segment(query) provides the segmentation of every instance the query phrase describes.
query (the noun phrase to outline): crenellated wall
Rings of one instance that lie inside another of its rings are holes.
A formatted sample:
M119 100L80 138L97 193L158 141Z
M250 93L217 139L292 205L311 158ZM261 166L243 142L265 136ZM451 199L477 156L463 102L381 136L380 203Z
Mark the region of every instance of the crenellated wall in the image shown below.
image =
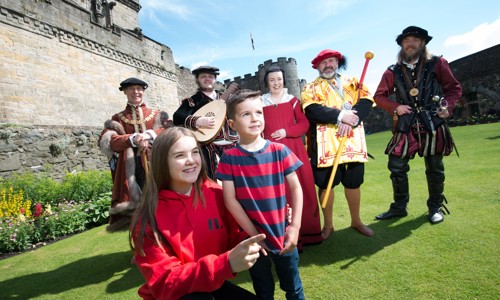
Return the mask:
M243 78L240 76L236 77L232 80L228 79L223 82L227 85L234 81L239 84L242 88L246 88L254 90L259 90L263 93L268 92L268 88L265 86L264 77L268 68L272 66L278 66L284 69L286 86L290 94L300 99L301 88L305 85L305 80L299 80L297 69L297 61L293 58L278 57L276 61L268 60L258 66L258 70L253 75L249 74L245 74Z

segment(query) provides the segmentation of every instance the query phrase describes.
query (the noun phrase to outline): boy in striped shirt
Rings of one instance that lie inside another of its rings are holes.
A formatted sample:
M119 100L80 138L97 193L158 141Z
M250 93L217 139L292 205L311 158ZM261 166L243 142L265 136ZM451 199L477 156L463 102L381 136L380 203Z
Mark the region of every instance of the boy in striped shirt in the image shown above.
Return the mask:
M299 274L299 255L296 247L299 235L302 211L302 191L295 171L303 164L286 146L264 139L261 134L264 128L263 104L260 91L241 90L226 101L228 122L232 129L238 132L240 139L237 145L224 153L220 160L217 172L217 178L222 181L224 199L226 206L239 224L250 237L265 232L266 238L263 244L264 253L250 270L254 288L259 299L274 299L274 280L272 276L271 261L275 263L275 269L280 281L280 286L286 293L287 299L304 299L304 293ZM289 225L286 220L286 190L285 183L288 184L291 197L292 220Z

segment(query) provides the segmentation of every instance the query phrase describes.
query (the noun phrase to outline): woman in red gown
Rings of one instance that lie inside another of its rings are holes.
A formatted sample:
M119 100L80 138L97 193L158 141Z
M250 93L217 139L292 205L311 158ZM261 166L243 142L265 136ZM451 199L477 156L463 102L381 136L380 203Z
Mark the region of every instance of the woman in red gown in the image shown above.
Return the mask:
M269 92L263 95L265 127L264 132L264 138L268 139L274 142L285 144L304 164L296 171L303 190L303 210L300 234L298 247L301 251L301 245L317 244L322 242L320 218L317 196L313 176L312 170L303 140L303 137L309 128L309 123L305 115L302 110L300 101L292 95L289 95L285 87L284 72L280 67L275 66L271 66L266 72L264 79Z

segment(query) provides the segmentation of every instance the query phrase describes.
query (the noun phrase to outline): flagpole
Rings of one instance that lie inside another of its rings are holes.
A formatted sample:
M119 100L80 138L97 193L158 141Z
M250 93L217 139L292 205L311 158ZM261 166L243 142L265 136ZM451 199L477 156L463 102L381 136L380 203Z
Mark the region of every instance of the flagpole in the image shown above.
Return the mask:
M251 45L253 50L252 51L253 54L254 68L256 72L257 70L255 55L255 50L253 38L252 34L250 31Z

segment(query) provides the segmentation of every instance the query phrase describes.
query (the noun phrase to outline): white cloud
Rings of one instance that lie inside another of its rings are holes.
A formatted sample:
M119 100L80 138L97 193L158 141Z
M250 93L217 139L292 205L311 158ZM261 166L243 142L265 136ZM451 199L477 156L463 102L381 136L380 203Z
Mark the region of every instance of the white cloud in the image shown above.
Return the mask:
M216 78L220 81L224 81L226 79L232 79L234 76L231 71L227 70L221 70L220 73L220 75Z
M163 13L172 16L185 20L189 19L193 14L193 13L188 5L185 5L183 1L173 0L143 0L140 2L142 7L141 11L149 12L149 16Z
M459 35L455 35L447 38L444 43L445 47L459 47L461 50L460 56L465 56L479 51L496 45L500 43L500 19L498 19L491 23L485 23L481 24L474 28L470 31Z
M325 0L321 1L317 1L307 4L312 5L311 9L316 15L319 20L322 20L335 15L342 13L344 8L349 7L355 4L357 0Z
M206 61L197 61L199 62L195 62L191 64L190 69L193 70L201 66L208 65L210 64Z

